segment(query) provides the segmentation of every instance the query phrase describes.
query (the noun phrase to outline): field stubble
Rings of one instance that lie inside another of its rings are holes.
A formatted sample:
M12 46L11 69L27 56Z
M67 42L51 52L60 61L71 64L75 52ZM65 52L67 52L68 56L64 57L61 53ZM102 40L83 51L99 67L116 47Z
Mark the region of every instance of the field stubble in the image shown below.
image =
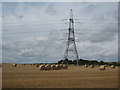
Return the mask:
M118 67L114 68L106 67L106 70L99 70L99 67L95 66L95 68L86 67L82 66L69 66L69 68L65 70L46 70L48 71L43 70L39 70L39 68L31 65L26 65L24 66L19 64L17 67L12 67L12 64L4 64L2 70L2 78L3 76L2 84L3 82L2 87L5 88L117 88L118 86Z

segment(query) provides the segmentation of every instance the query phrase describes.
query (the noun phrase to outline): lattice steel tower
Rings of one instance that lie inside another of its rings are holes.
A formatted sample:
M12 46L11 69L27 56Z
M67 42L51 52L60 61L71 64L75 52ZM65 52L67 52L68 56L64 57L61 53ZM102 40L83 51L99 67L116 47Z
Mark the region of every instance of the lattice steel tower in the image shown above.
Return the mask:
M65 52L64 57L65 60L72 59L77 60L77 64L78 66L78 62L79 58L76 46L75 39L74 26L74 22L72 8L70 12L69 26L68 31L68 35L67 44Z

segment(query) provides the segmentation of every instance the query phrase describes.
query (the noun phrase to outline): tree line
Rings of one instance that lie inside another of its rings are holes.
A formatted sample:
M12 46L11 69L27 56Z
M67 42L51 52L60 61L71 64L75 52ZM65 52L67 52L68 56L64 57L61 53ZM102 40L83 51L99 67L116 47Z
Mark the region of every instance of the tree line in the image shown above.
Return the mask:
M116 62L109 63L107 62L94 60L88 60L81 59L77 60L62 60L58 61L58 64L70 64L77 65L77 61L78 63L78 65L86 65L84 64L91 65L105 65L103 64L109 65L113 65L120 66L120 64L119 64Z

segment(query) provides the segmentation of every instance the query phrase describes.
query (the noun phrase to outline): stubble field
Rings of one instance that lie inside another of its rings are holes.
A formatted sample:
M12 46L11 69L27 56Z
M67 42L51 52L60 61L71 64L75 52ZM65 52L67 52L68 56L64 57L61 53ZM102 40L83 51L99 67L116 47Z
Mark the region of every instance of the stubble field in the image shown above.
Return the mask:
M50 70L46 71L42 70L39 70L39 68L31 65L26 65L24 66L20 64L16 67L12 67L12 64L3 64L2 71L2 88L117 88L118 86L118 67L114 68L106 67L106 70L99 70L99 67L95 66L94 68L87 67L87 68L83 66L69 66L69 68L64 70Z

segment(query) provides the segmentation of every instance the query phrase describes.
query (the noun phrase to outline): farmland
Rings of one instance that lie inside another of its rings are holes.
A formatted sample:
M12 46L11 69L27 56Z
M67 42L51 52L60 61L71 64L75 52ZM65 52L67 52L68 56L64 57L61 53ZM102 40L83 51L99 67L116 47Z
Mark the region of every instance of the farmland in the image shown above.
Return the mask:
M2 88L2 68L0 66L0 88Z
M13 67L12 64L3 64L2 73L2 87L5 88L117 88L118 84L118 67L112 68L110 66L106 67L106 70L99 70L99 67L96 66L93 68L82 66L76 66L72 65L68 66L68 69L62 70L39 70L39 68L32 65L22 65L20 64L16 66L18 67Z

